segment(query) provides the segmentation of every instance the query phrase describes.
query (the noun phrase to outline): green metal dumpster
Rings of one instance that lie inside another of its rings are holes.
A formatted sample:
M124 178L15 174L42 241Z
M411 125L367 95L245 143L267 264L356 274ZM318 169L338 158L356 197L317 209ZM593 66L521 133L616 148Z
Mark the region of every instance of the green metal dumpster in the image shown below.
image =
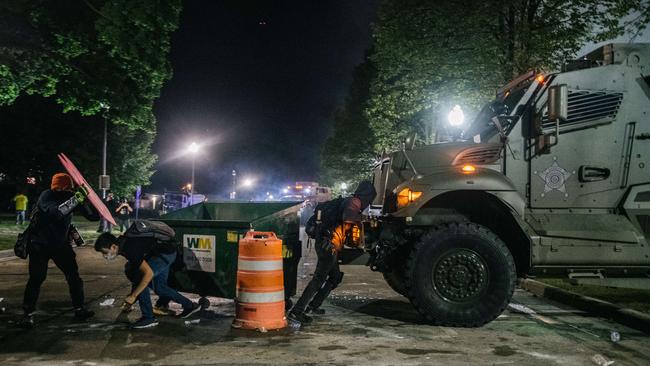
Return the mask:
M283 242L283 256L285 299L296 294L297 268L301 255L301 244L299 238L299 216L300 202L217 202L198 204L163 215L160 219L175 230L176 237L183 246L183 266L173 266L169 280L169 285L180 291L198 294L203 297L212 296L227 298L235 298L236 277L238 258L238 243L248 230L265 231L273 231Z

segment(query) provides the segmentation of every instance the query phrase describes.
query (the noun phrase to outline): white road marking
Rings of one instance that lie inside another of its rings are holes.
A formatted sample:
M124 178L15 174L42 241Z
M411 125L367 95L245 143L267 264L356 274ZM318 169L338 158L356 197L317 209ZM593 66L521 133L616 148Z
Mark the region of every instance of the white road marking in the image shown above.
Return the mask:
M541 315L537 314L534 310L522 304L509 303L508 307L514 311L528 315L547 324L560 324L560 322L548 317Z

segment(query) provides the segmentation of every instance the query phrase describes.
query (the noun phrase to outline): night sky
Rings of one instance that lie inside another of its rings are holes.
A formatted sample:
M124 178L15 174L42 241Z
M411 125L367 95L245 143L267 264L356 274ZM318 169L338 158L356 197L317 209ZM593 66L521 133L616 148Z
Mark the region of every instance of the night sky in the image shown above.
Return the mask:
M206 145L197 157L196 190L201 193L225 194L231 188L231 169L237 169L238 176L255 178L259 190L268 190L298 180L317 179L321 144L331 130L333 112L344 102L354 66L362 62L364 51L371 45L371 24L374 20L378 1L205 1L189 0L184 2L179 28L172 38L171 60L174 76L164 87L160 98L155 105L155 113L158 120L158 136L153 150L160 156L150 191L174 190L190 180L191 157L179 154L192 140Z

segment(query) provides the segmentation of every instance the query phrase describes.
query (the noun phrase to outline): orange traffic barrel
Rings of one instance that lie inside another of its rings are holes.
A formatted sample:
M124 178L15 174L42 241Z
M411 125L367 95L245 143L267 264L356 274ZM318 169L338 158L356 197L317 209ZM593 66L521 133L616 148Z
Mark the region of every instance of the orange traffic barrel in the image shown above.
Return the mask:
M287 320L285 316L285 297L283 275L282 242L274 233L249 231L239 242L239 249L236 294L236 315L232 326L236 328L249 329L256 329L263 331L287 327Z

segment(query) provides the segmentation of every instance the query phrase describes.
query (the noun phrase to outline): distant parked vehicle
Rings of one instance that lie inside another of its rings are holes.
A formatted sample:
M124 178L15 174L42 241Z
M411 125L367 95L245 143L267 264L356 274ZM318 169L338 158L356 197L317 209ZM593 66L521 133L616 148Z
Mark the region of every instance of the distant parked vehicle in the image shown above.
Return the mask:
M163 214L166 213L172 212L179 209L187 207L191 205L200 203L205 202L206 196L202 194L194 194L191 198L189 194L182 192L171 191L167 191L163 194L162 203L162 208Z

